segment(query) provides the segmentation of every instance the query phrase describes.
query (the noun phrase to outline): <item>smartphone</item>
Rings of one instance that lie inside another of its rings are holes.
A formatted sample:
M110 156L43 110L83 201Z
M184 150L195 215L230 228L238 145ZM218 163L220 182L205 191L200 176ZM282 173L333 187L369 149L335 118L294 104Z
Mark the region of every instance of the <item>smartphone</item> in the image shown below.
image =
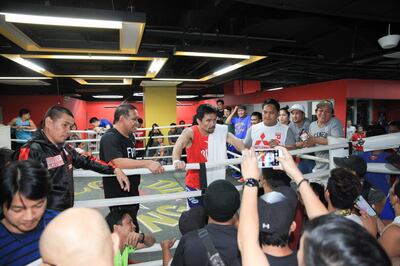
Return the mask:
M364 198L362 195L359 195L355 201L356 206L361 210L365 212L370 216L377 216L377 214L376 212Z
M279 168L280 164L277 158L282 156L282 151L277 149L259 149L255 151L257 156L258 162L258 167L261 168Z

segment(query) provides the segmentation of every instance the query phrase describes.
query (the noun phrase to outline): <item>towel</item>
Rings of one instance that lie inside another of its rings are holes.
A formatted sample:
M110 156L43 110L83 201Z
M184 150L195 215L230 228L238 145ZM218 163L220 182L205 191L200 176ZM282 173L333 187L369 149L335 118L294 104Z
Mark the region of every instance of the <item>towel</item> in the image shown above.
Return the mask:
M216 124L215 131L209 135L208 140L208 155L207 160L208 162L223 161L227 159L226 145L226 141L228 132L228 126L224 125ZM216 180L225 179L226 172L225 171L225 166L221 166L217 167L207 169L207 185L209 185Z

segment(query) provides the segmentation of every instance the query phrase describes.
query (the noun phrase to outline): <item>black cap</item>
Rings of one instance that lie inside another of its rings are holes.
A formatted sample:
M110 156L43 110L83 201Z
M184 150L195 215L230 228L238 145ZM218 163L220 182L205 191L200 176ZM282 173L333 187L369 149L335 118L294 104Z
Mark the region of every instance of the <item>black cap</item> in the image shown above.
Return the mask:
M367 170L367 164L364 159L358 156L354 155L349 155L351 156L343 157L344 158L338 157L334 157L334 163L339 167L340 167L355 171L358 177L363 177L365 174Z
M204 208L207 215L218 222L225 222L231 219L240 207L240 195L234 185L229 182L225 180L219 180L212 182L206 190L204 197Z
M282 235L289 234L290 227L295 217L296 208L298 203L297 196L293 189L289 187L285 186L281 186L274 189L274 191L265 194L258 199L258 209L259 217L260 231L268 233Z

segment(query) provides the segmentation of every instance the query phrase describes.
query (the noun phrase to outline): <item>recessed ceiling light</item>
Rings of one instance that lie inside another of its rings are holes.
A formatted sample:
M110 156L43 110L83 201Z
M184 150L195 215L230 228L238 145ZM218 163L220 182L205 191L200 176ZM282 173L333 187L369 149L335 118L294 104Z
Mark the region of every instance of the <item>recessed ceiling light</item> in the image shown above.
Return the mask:
M5 17L6 22L17 23L33 24L44 25L61 26L78 27L101 28L114 29L122 29L122 22L120 21L103 20L93 19L86 19L74 18L62 17L46 16L30 15L22 14L6 13L2 13Z
M272 91L281 90L284 88L282 87L279 87L275 88L267 89L267 91Z
M133 93L133 97L134 96L142 97L143 95L143 93L141 92L140 92Z
M198 95L176 95L176 98L179 99L185 99L194 98L198 97Z
M119 99L124 97L121 95L94 95L91 97L101 99L108 99L106 98L110 99L112 98L115 99Z
M233 54L219 53L201 52L180 51L179 51L175 51L174 55L179 56L186 56L205 57L226 58L237 59L248 59L252 56L248 55Z
M0 80L42 80L51 79L53 78L47 77L0 77Z

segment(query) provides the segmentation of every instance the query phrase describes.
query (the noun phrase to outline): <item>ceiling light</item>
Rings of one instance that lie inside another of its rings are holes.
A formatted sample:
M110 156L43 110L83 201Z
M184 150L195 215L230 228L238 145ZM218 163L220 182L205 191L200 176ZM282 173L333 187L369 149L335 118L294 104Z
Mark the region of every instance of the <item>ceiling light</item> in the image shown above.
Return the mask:
M267 89L267 91L272 91L281 90L284 88L282 87L279 87L275 88Z
M176 95L176 98L179 99L185 99L194 98L198 97L198 95Z
M121 95L94 95L91 97L101 99L105 99L109 98L109 99L113 98L114 99L119 99L124 97Z
M266 58L265 56L250 56L250 58L245 60L241 61L240 62L221 69L207 76L205 76L199 79L199 81L206 81L218 76L222 75L235 70L242 67L260 60Z
M206 94L201 97L205 98L223 98L224 96L224 94Z
M149 80L151 81L144 80L142 82L141 80L140 86L145 87L175 87L181 83L183 82L175 81L157 81Z
M143 93L141 92L140 92L133 93L133 97L134 96L142 97L143 95Z
M163 67L167 60L167 58L154 58L151 63L149 68L146 74L147 77L155 77L157 74L161 69Z
M53 78L47 77L0 77L0 80L42 80L51 79Z
M174 54L174 55L179 56L186 56L205 57L226 58L239 59L248 59L252 56L248 55L232 54L218 53L200 52L179 51L178 51L177 50Z
M35 15L15 14L11 13L1 13L4 15L7 22L16 23L36 24L41 25L64 26L75 27L101 28L114 29L122 29L122 22L120 21L103 20L91 19L69 18L65 17L41 16Z
M52 59L56 59L77 60L112 60L119 61L117 60L123 61L127 60L136 61L150 61L154 59L151 57L144 57L124 56L107 56L87 55L34 55L24 54L26 55L21 55L21 57L26 58L31 58Z
M51 77L55 75L50 72L49 72L40 66L28 60L24 59L18 55L8 54L2 54L2 56L9 59L34 71L47 76L47 77Z
M98 80L96 79L91 78L87 79L77 78L72 78L76 81L82 85L109 85L113 86L120 85L131 85L132 83L132 79L123 78L121 82L105 82L107 81L101 82L87 82L87 80ZM109 79L112 80L119 80L117 79Z
M393 48L397 46L400 40L400 35L392 35L390 32L390 23L388 26L388 35L382 37L378 39L378 42L383 49L389 49Z
M189 82L195 82L200 80L198 79L187 79L181 78L183 79L179 78L155 78L151 80L158 81L174 81Z

